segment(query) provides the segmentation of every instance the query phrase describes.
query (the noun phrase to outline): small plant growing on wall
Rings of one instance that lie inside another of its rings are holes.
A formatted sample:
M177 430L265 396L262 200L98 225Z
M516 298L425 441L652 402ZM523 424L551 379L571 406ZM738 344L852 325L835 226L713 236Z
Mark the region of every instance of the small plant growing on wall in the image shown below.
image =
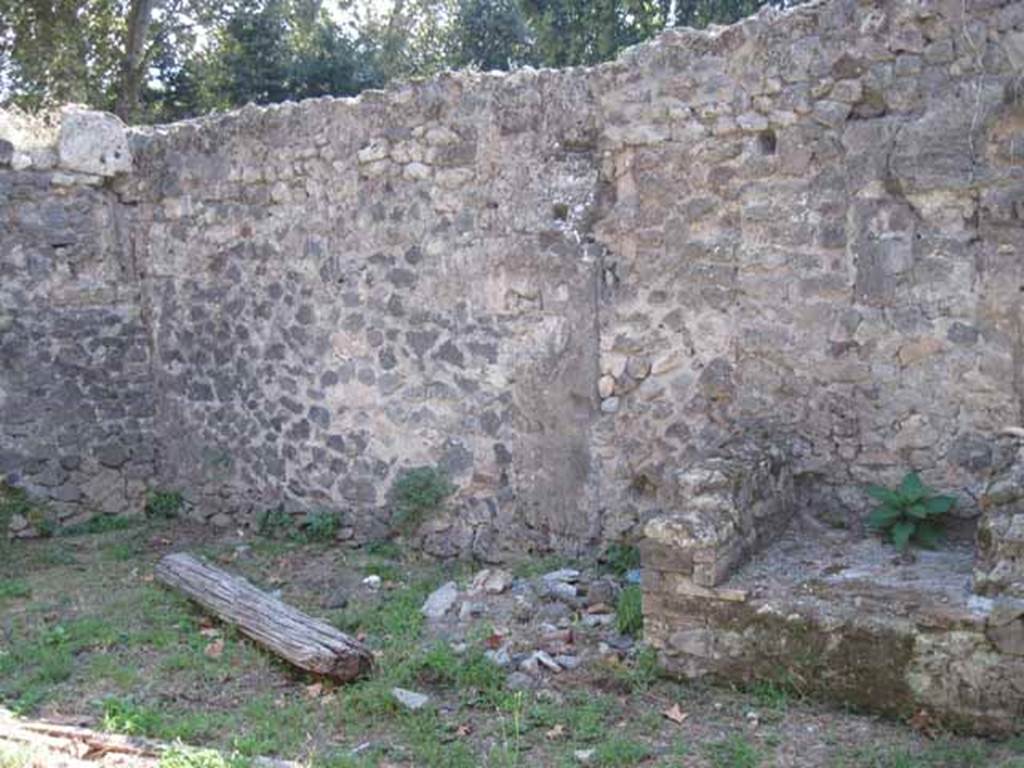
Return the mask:
M57 524L54 516L49 508L44 505L30 499L27 492L23 489L0 482L0 543L6 542L11 521L14 516L18 515L25 519L40 537L50 537L57 531Z
M145 510L147 516L168 519L176 517L184 506L184 498L180 492L156 489L149 492L146 497Z
M867 523L870 528L884 534L899 550L905 550L911 541L929 548L934 547L941 537L943 528L942 516L949 512L955 504L955 497L940 494L923 484L916 472L908 472L898 488L890 489L880 485L869 485L865 492L881 503L870 512Z
M321 542L325 543L334 541L341 526L341 516L336 512L329 510L318 510L307 513L303 525L302 535L305 540L311 542Z
M406 531L415 530L429 514L438 510L444 502L456 489L444 472L434 467L423 466L402 471L393 484L391 490L391 498L395 513L395 519L399 530Z

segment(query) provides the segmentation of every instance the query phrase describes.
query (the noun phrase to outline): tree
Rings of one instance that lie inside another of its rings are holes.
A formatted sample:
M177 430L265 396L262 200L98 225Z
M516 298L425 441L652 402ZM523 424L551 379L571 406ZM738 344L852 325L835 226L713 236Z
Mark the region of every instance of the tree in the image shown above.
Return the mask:
M526 18L516 0L460 0L453 26L451 65L455 67L473 66L482 70L507 70L533 61L533 42Z

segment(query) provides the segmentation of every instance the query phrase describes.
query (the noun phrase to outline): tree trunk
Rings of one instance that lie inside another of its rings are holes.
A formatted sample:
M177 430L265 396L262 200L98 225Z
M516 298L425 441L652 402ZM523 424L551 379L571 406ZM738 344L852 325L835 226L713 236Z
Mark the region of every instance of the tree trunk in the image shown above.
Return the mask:
M121 81L115 110L117 115L126 123L132 122L138 110L141 90L145 73L145 47L153 9L159 0L132 0L127 22L127 35L124 59L122 65Z
M372 668L373 657L371 651L362 644L323 621L309 616L256 588L243 578L231 575L205 563L186 553L176 553L161 558L154 573L159 581L182 592L222 621L237 626L242 633L299 668L345 682L350 681L368 672Z

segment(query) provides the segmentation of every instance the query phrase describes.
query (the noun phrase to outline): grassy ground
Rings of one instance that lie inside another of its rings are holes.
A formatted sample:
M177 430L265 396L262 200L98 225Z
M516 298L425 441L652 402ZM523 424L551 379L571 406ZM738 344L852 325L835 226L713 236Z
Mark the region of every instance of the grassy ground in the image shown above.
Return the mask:
M949 736L928 740L908 728L794 699L787 691L766 684L743 692L658 680L649 653L626 665L604 664L553 677L548 688L518 693L505 689L505 672L483 657L487 625L476 627L461 653L424 624L418 609L426 595L445 578L468 579L473 568L419 562L389 545L356 551L331 545L224 536L171 523L147 524L13 545L0 552L0 704L25 715L75 721L102 729L217 750L200 756L179 748L165 756L165 768L214 768L246 764L252 756L272 755L323 768L357 766L572 766L632 766L742 768L761 766L865 766L870 768L983 767L1024 768L1024 739L1000 743ZM378 671L369 679L340 689L294 671L152 581L152 567L161 554L184 547L199 552L351 633L363 635L378 656ZM389 694L393 685L430 693L433 705L417 713L404 711ZM323 597L338 589L351 597L345 609L324 610ZM386 588L373 593L359 584L369 571L383 576ZM19 756L0 744L0 768L19 768ZM680 724L662 714L674 706L687 717Z

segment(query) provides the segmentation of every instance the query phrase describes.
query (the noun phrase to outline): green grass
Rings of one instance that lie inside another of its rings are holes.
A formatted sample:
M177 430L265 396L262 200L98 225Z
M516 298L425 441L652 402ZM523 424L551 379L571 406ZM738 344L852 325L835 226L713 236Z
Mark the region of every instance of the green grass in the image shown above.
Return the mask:
M642 591L639 585L629 585L620 592L616 607L616 627L622 635L638 636L642 633L643 625L642 598Z
M608 546L602 558L607 571L623 578L629 571L641 568L641 558L639 548L635 545L622 542L616 542Z
M157 768L248 768L252 763L246 758L226 758L215 750L201 749L190 749L179 745L170 748L162 754Z
M780 712L788 708L790 700L790 693L788 687L770 680L759 680L752 685L750 691L760 708L771 711Z
M642 743L624 738L612 738L596 746L592 759L592 764L601 768L622 768L639 764L647 759L651 754L651 748Z
M946 741L940 741L929 745L923 749L912 749L905 747L868 747L860 748L841 754L839 765L850 768L985 768L994 765L991 744L979 741L970 741L958 744ZM1018 764L1012 763L999 763L1009 768Z
M124 530L135 527L141 524L142 520L116 515L98 515L87 521L62 528L60 534L66 536L95 535Z
M31 594L31 589L28 583L22 579L0 579L0 601L4 600L30 598Z
M763 756L760 750L750 742L747 737L738 734L730 736L723 740L706 744L703 752L713 768L756 768L762 764Z
M384 542L370 552L254 537L249 555L229 566L258 581L281 575L289 599L318 613L320 582L293 569L296 562L317 563L317 573L344 567L355 583L366 570L382 574L392 585L378 591L355 589L346 608L328 613L329 618L350 634L364 634L379 663L367 679L336 687L322 680L316 693L306 690L316 679L292 669L228 627L210 622L196 606L148 580L157 553L142 548L126 560L112 555L116 545L141 539L137 531L113 530L73 541L63 538L15 546L14 558L1 563L0 597L13 602L0 608L0 704L30 715L43 708L93 715L104 728L181 745L166 754L163 768L237 768L258 755L274 755L317 768L366 768L384 763L420 766L522 768L534 765L577 765L574 750L593 749L590 765L677 768L694 762L714 768L766 767L788 731L763 727L750 735L742 715L751 708L774 712L778 721L789 719L795 695L783 682L764 682L744 691L723 694L736 704L711 712L706 691L659 679L655 650L641 646L627 662L585 667L580 681L555 678L553 687L535 693L508 691L506 673L483 656L484 640L495 631L484 620L460 628L457 639L439 635L426 626L419 607L439 582L468 576L471 566L438 566L419 561ZM884 748L843 752L836 741L828 758L837 767L894 768L1011 767L1006 761L1014 745L955 738L922 746L910 733ZM694 719L738 734L708 744L662 716L666 703L683 701ZM429 694L432 704L424 711L408 712L390 694L395 685ZM214 558L233 553L237 539L193 544ZM566 565L564 561L534 561L528 570L544 572ZM205 651L215 639L224 645L212 658ZM455 652L452 639L465 640L468 648ZM167 524L147 521L154 531Z
M185 505L184 496L178 491L162 489L154 489L146 494L145 512L149 517L168 519L176 518Z
M369 541L364 548L365 553L369 556L389 560L399 560L402 556L402 550L398 543L391 540L383 539Z
M32 768L33 765L31 755L25 750L6 745L0 744L0 768Z

